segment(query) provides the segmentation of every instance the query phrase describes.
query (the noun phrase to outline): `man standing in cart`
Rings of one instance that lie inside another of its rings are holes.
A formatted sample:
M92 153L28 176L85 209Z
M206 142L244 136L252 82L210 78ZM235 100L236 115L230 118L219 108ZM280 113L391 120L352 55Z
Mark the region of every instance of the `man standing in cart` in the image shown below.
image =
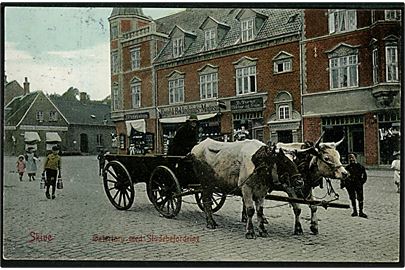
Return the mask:
M172 142L169 146L168 155L184 156L191 152L191 149L197 144L198 140L198 119L196 114L192 114L182 126L177 130Z

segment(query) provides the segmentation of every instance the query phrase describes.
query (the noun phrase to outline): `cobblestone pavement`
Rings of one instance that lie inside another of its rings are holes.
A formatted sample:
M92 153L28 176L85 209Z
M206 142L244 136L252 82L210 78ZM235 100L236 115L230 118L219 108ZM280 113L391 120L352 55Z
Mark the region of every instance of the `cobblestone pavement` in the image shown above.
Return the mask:
M215 230L206 229L204 215L195 204L194 196L185 197L180 213L175 219L167 219L160 216L149 201L145 192L145 184L137 184L134 205L127 211L116 210L109 202L103 189L102 180L98 175L97 160L95 156L87 157L63 157L64 190L57 190L56 200L47 200L43 190L39 190L39 180L29 183L25 174L23 183L18 180L18 176L14 171L15 158L6 157L4 161L3 202L3 255L6 259L21 260L70 260L157 261L213 261L320 262L360 262L367 263L386 262L391 263L399 261L400 245L400 195L396 193L396 189L389 171L368 171L369 179L365 186L365 212L369 215L368 219L350 217L351 211L347 209L318 208L319 226L319 235L312 235L309 230L310 212L308 207L303 206L302 217L303 235L293 235L294 218L292 209L286 203L267 200L265 212L269 220L268 229L271 236L248 241L244 235L244 225L240 221L241 199L237 197L229 197L221 210L216 213L215 218L220 227ZM159 243L152 237L161 235L188 237L188 243ZM333 186L340 195L339 203L348 203L348 197L345 190L341 190L337 181ZM94 241L103 236L114 236L116 241ZM43 239L49 234L51 241L34 240L35 233ZM321 197L327 192L325 188L316 190L316 196Z

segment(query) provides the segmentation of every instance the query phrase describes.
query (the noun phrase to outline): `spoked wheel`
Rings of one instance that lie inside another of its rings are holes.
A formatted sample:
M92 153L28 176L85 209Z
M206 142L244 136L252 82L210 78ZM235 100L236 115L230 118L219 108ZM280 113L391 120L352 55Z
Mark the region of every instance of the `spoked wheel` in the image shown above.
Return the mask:
M213 192L212 197L211 195L212 206L211 204L212 212L214 213L220 210L224 204L226 199L226 194L218 192ZM196 201L199 208L203 211L204 211L204 207L202 199L202 193L196 193L195 196Z
M123 164L117 161L108 162L104 169L103 174L104 189L108 198L113 205L115 207L119 210L125 210L129 209L132 205L134 201L135 193L134 187L130 176L127 170L123 165Z
M181 208L182 197L174 195L180 194L181 190L180 185L176 177L172 171L168 167L164 166L159 166L154 169L151 176L147 187L148 193L149 198L153 204L160 214L167 218L172 218L176 216L179 212Z

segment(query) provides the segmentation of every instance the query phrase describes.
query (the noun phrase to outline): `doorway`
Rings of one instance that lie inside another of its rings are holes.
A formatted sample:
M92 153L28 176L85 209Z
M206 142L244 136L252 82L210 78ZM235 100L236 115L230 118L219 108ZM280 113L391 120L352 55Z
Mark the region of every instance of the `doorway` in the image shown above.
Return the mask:
M80 151L84 153L88 153L88 138L87 134L83 133L81 134L80 135Z

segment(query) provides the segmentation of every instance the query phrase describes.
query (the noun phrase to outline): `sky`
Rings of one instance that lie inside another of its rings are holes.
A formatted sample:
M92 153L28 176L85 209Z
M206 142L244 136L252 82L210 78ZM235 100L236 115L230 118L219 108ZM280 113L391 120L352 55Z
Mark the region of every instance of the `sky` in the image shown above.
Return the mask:
M4 20L5 71L8 82L15 80L22 86L26 76L30 84L30 91L41 90L49 94L61 94L71 87L75 87L82 92L87 92L92 100L102 100L110 94L110 63L109 30L108 18L113 8L92 8L84 7L80 8L64 7L14 7L6 6ZM181 11L183 9L169 8L143 8L144 14L155 19Z

